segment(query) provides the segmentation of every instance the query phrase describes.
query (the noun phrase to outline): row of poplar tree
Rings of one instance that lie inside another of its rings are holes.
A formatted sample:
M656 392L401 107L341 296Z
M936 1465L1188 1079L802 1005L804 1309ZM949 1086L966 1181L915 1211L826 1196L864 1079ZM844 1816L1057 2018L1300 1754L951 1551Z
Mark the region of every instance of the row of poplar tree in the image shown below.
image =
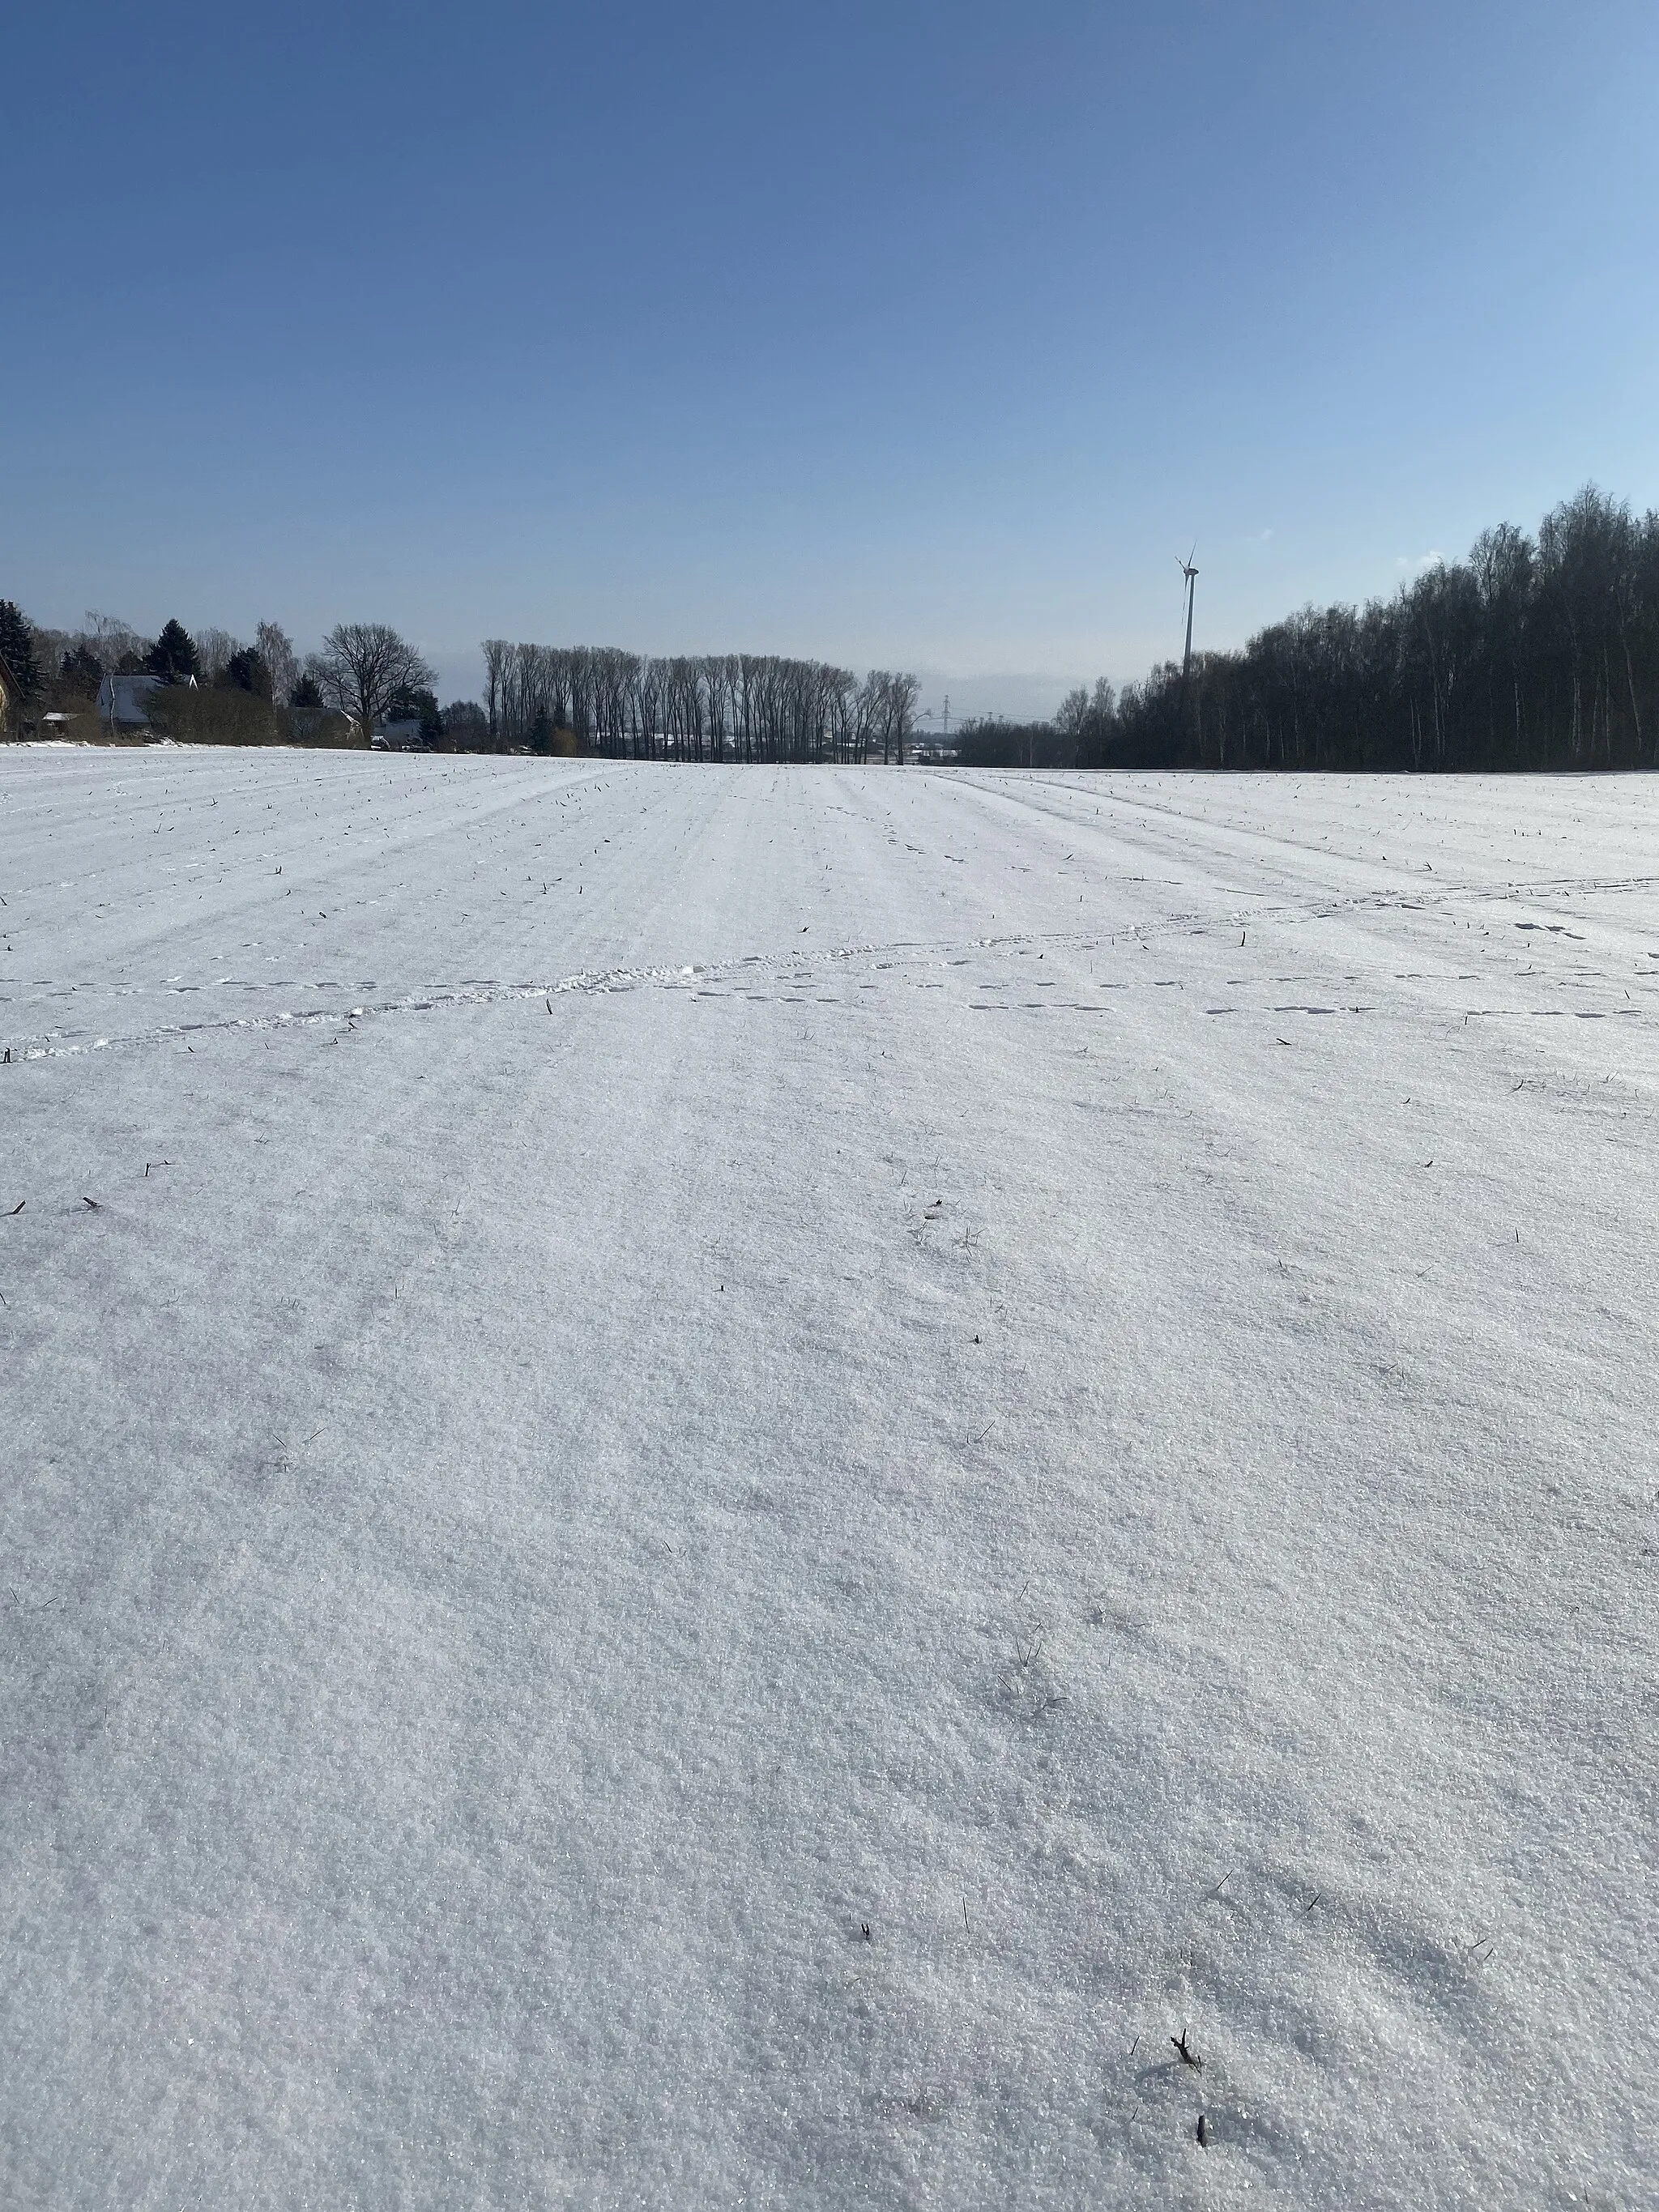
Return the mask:
M750 654L653 657L616 648L557 647L497 639L486 641L484 714L491 741L504 748L552 749L561 731L573 732L586 750L622 757L746 762L894 762L902 764L914 734L920 684L914 675L873 670L865 676L817 660Z

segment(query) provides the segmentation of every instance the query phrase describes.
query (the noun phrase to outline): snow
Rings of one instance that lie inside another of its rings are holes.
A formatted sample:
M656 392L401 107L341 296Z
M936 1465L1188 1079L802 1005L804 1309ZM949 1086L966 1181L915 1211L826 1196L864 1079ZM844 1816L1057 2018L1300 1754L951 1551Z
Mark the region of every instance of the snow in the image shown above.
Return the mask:
M312 753L14 749L0 757L0 1782L4 1809L0 2200L52 2206L1547 2206L1652 2203L1659 1977L1654 1942L1659 1395L1651 1312L1659 1208L1659 779L1364 781L705 769Z

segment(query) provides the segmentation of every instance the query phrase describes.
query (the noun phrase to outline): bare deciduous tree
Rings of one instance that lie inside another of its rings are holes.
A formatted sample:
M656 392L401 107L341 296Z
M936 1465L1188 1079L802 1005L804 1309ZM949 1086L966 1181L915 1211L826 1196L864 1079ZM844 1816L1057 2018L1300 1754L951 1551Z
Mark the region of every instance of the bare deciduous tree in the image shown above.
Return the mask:
M893 733L896 749L897 765L904 765L905 750L914 735L916 704L921 689L920 680L912 674L899 673L889 678Z
M81 635L106 672L136 670L140 667L152 641L143 638L125 621L89 609L85 617L85 628Z
M1090 705L1090 695L1086 687L1080 685L1067 693L1054 716L1054 726L1061 735L1075 739L1083 732L1088 716Z
M338 624L325 639L322 652L310 662L325 702L352 720L366 742L392 695L400 690L431 689L436 674L416 648L384 623Z
M256 647L271 677L271 696L278 704L287 704L300 675L300 664L292 641L279 624L261 621L256 629Z
M489 738L493 743L500 742L501 717L505 707L510 671L515 647L504 639L489 639L482 646L486 668L486 710Z
M534 747L552 732L569 729L588 748L614 756L722 762L864 760L878 738L885 757L902 759L914 732L918 682L914 676L873 671L862 684L848 671L813 660L744 654L673 657L639 656L614 648L554 647L494 640L483 645L487 693L495 742L506 748Z
M210 625L197 630L194 640L197 652L198 678L204 685L210 687L219 684L232 657L241 648L240 641L221 628Z

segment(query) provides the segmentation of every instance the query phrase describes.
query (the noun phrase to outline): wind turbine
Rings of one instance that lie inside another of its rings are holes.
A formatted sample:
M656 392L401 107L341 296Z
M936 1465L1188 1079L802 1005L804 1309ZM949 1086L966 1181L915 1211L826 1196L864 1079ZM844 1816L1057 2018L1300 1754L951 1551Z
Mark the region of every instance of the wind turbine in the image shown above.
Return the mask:
M1193 556L1195 552L1195 542L1187 561L1178 564L1183 573L1186 603L1186 620L1185 648L1182 670L1183 690L1187 682L1189 668L1192 641L1193 608L1195 580L1199 572L1193 563Z

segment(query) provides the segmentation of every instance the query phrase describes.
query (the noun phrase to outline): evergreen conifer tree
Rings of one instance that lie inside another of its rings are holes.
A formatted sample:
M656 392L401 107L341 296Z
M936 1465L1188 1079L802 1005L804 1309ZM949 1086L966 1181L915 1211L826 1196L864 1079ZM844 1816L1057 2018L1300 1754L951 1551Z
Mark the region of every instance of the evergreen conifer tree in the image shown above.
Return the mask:
M238 689L269 701L272 695L271 672L258 647L243 647L232 654L227 662L222 681L226 688Z
M34 650L33 629L27 618L15 603L0 599L0 657L3 657L26 697L35 696L40 687L40 672Z
M422 741L434 746L442 734L442 719L434 694L428 688L405 684L398 686L389 696L383 714L387 721L413 720L420 722Z
M60 672L64 684L90 699L97 693L103 672L102 667L96 655L83 643L63 654Z
M198 653L192 639L176 619L169 619L147 658L146 665L149 672L161 678L164 683L173 684L198 675Z

